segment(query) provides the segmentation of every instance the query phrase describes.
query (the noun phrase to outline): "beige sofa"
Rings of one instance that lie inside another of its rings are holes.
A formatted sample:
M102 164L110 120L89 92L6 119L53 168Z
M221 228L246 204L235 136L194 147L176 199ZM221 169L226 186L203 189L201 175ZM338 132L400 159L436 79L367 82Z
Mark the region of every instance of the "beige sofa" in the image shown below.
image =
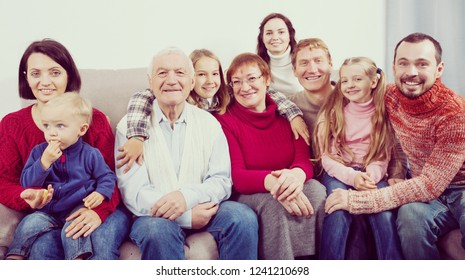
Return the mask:
M134 69L110 70L92 70L94 69L81 70L82 80L82 85L81 94L92 101L93 106L104 112L109 117L112 128L115 129L116 125L126 112L127 104L130 97L134 92L148 88L148 83L145 68L138 68ZM218 256L216 244L212 236L206 233L192 235L187 238L185 249L186 255L186 259L217 259ZM21 218L22 214L8 209L0 205L0 259L1 259L11 241L14 229ZM465 259L465 251L460 244L461 233L456 229L444 237L440 241L441 252L444 259ZM121 246L121 259L140 259L140 251L132 242L128 241ZM23 102L24 106L28 102Z

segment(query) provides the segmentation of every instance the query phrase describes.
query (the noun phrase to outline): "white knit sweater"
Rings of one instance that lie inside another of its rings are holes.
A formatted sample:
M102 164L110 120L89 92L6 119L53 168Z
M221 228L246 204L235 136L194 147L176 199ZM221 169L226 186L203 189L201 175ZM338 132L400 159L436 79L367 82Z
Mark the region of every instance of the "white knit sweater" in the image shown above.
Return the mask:
M290 46L283 54L279 55L273 55L269 52L270 61L269 65L271 70L272 82L269 87L288 96L292 95L298 92L303 90L303 88L294 74L291 59L290 51Z

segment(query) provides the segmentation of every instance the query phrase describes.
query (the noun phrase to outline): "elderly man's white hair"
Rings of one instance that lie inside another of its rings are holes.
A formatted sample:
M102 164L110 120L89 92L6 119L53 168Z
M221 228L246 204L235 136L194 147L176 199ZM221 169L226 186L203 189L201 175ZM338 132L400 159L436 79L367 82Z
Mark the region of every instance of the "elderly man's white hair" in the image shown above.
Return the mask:
M184 57L188 63L188 68L189 74L192 78L194 75L194 67L192 62L190 58L180 49L176 47L169 47L162 50L155 54L152 58L149 66L147 70L147 74L151 77L151 76L153 72L154 63L155 59L165 55L172 54L178 54Z

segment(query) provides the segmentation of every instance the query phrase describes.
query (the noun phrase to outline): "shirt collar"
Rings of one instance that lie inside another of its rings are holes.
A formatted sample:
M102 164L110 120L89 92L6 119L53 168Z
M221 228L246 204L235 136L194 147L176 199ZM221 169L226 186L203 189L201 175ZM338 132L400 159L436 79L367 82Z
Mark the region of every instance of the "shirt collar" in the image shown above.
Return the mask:
M168 122L169 124L169 121L162 111L161 110L158 104L158 100L156 98L155 101L153 103L153 109L155 113L156 118L156 122L160 123L164 122ZM186 105L185 103L184 109L179 118L174 122L177 123L187 123L187 121L185 111L186 106L188 106L187 102L185 101Z

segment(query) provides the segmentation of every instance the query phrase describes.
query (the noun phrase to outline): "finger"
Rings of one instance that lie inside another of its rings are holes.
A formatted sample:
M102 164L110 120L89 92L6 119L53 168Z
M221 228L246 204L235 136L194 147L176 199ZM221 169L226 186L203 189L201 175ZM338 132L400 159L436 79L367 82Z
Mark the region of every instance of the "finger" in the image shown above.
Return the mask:
M69 218L66 218L66 221L69 221L74 219L80 216L82 211L86 210L83 208L81 208L76 211L72 213L70 213L72 214L67 217ZM75 222L74 220L73 222Z
M143 155L140 155L137 160L137 163L140 165L144 164L143 163Z
M299 217L302 216L302 212L298 206L297 203L293 202L292 203L291 201L290 206L292 209L294 213L294 215L299 216Z
M121 152L121 153L118 154L116 158L118 160L120 160L124 158L125 156L126 158L126 153Z
M212 215L216 214L219 208L219 206L220 205L216 204L211 208L208 210L210 211Z
M91 225L87 224L82 224L82 227L73 235L72 236L72 237L74 240L77 239L82 236L86 234L87 232L91 227Z
M303 185L296 181L293 181L280 196L278 199L279 200L283 199L282 200L286 199L290 201L294 199L300 194L301 194L303 187Z
M300 198L303 203L306 210L307 215L305 216L309 216L314 214L314 210L312 205L308 198L304 195L297 197Z
M299 208L301 212L301 216L305 217L309 216L309 210L307 206L301 196L300 196L293 200L292 200Z
M133 158L132 160L131 158L128 162L128 164L127 164L125 169L124 169L123 173L127 173L131 168L134 162Z
M295 140L297 140L299 138L299 134L297 130L296 129L292 129L292 131L294 135Z
M163 201L158 201L151 210L152 212L152 216L159 217L160 217L166 212L167 208L166 206L163 210L162 208L165 206L165 202Z
M99 227L99 225L88 225L90 226L88 230L84 233L84 237L87 237Z
M283 206L289 214L294 215L294 213L292 209L288 203L282 203Z
M282 173L279 177L274 187L272 188L271 193L275 199L284 191L283 187L283 183L286 181L287 177L288 176L284 173Z
M119 160L118 165L119 166L121 167L126 164L129 160L129 156L125 155L127 156L125 156Z
M333 200L333 196L331 193L331 195L327 197L325 204L325 211L327 214L333 205L334 204Z

